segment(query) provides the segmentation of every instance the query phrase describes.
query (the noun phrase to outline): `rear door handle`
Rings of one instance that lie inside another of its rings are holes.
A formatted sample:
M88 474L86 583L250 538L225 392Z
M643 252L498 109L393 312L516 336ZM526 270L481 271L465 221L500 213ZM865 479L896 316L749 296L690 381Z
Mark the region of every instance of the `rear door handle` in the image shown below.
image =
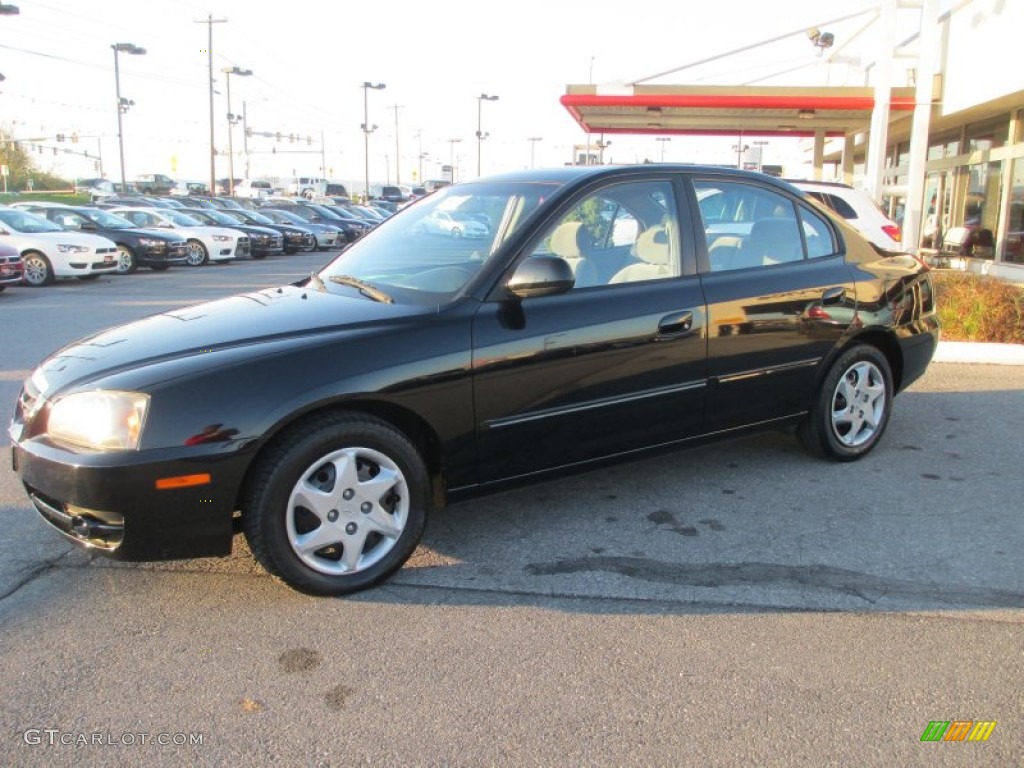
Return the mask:
M658 332L660 338L673 338L687 333L691 331L693 327L693 311L685 310L670 314L664 317L659 321Z

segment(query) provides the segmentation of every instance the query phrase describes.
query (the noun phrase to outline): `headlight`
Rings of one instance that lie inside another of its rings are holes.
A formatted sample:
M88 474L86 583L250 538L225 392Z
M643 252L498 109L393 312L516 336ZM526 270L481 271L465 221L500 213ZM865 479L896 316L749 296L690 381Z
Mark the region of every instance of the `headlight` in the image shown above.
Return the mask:
M111 391L93 391L74 394L58 399L52 407L49 416L47 433L55 439L76 445L97 450L137 450L149 405L149 395L133 392Z
M165 241L161 240L146 238L140 238L138 241L141 246L152 248L161 247L165 245Z
M56 247L60 253L86 253L90 251L90 247L70 244L58 244Z
M234 239L230 236L224 235L212 235L212 239L217 242L228 242Z

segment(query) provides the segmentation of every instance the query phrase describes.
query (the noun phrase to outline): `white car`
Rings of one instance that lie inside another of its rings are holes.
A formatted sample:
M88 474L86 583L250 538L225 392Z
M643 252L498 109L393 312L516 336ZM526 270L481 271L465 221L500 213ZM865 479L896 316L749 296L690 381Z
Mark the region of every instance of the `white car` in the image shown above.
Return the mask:
M267 180L257 179L245 179L234 186L234 196L243 198L258 199L269 198L275 194L275 190L273 184Z
M109 239L96 235L67 231L47 219L25 211L4 206L0 208L0 239L20 252L24 266L24 282L36 287L52 283L58 277L94 278L104 273L116 271L118 264L118 252L116 244Z
M901 227L889 218L867 193L844 184L836 182L789 180L792 184L817 200L833 211L866 236L871 242L887 250L903 250Z
M456 238L486 238L489 234L489 228L471 214L454 211L435 210L423 219L421 223L425 231L437 234L444 234Z
M190 215L171 209L143 208L124 207L111 209L111 213L124 217L140 227L177 231L188 238L188 256L185 263L190 266L201 266L209 262L216 263L223 263L248 254L250 250L249 237L236 229L205 225Z

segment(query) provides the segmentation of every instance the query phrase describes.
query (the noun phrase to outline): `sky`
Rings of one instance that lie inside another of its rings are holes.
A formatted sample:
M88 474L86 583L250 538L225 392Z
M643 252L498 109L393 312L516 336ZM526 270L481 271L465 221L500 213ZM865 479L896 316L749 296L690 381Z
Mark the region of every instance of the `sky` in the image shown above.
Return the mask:
M250 69L252 77L230 77L231 113L244 114L253 133L281 133L284 140L256 135L248 140L250 176L324 175L344 180L364 178L364 94L373 131L369 138L371 182L440 178L442 166L454 160L460 180L477 176L477 119L488 136L481 146L482 173L565 164L587 137L558 101L568 84L628 82L845 17L875 4L845 0L792 1L720 0L710 3L679 0L470 2L463 0L369 3L308 0L293 5L246 0L9 0L21 13L0 18L0 130L17 138L47 137L38 165L71 178L95 176L96 155L101 152L104 176L119 180L113 43L132 43L147 49L144 56L119 55L120 95L135 102L124 118L125 174L163 173L179 179L210 179L209 34L212 29L215 103L213 119L218 178L228 176L228 125L224 67ZM662 84L863 85L865 74L854 65L826 64L804 35L795 34L777 43L650 81ZM665 161L724 163L736 161L730 138L702 139L678 136L659 144L654 137L614 136L604 160L614 162ZM794 162L802 156L795 142L781 139L766 147L764 162ZM233 131L235 177L245 176L242 128ZM829 25L839 41L861 27L864 17ZM385 83L385 89L364 91L363 82ZM479 101L480 94L497 95L496 101Z

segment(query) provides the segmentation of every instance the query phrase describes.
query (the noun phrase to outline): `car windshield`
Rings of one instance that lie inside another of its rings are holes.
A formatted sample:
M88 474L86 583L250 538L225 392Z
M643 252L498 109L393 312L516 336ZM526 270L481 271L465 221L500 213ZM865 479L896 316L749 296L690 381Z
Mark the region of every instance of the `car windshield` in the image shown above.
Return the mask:
M0 210L0 220L11 229L23 233L59 232L64 231L61 227L45 218L27 212L13 209Z
M268 210L261 212L266 216L272 219L275 223L284 224L288 224L304 226L310 223L301 217L289 212L277 210Z
M232 211L228 214L237 217L239 221L247 223L261 224L263 225L276 223L270 218L263 214L251 211Z
M197 226L202 226L203 222L192 216L170 209L165 209L160 212L176 225L188 227Z
M81 210L81 214L86 217L98 226L107 229L125 229L134 228L135 226L132 222L120 216L99 209Z
M240 222L226 213L212 209L205 209L202 211L189 211L187 214L205 223L214 223L229 226L236 225Z
M388 219L369 236L356 242L319 274L328 290L353 290L335 278L354 278L380 289L400 302L441 303L454 297L557 188L557 184L482 182L452 186ZM430 215L436 210L456 215L465 214L482 225L471 237L438 227Z

